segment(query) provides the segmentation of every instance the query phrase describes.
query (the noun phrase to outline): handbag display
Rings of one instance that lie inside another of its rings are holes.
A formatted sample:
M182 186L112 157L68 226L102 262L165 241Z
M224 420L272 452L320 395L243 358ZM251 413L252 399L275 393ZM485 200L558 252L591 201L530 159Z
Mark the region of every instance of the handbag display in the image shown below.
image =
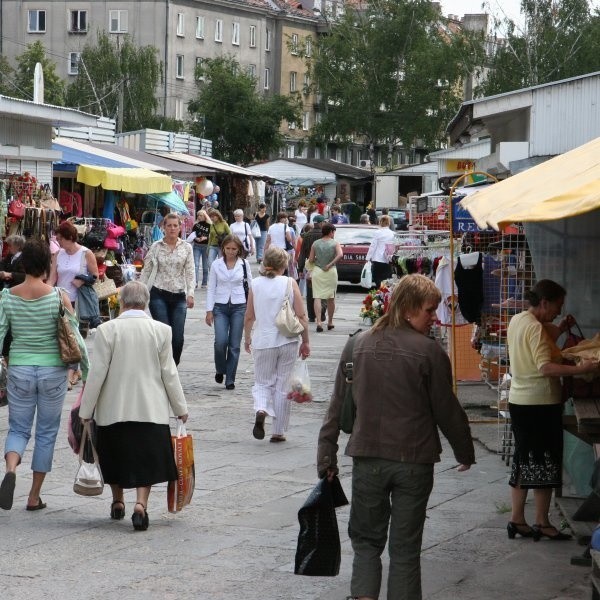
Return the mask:
M275 323L279 332L286 337L293 338L301 334L305 329L294 312L289 300L289 296L292 288L292 279L288 277L288 282L286 288L286 292L280 309L276 316Z
M22 219L25 214L25 206L20 199L12 200L8 206L8 216L17 219Z
M171 436L178 477L177 481L169 481L167 492L168 511L173 513L181 511L185 505L190 504L193 495L195 483L195 471L193 447L193 440L191 435L187 433L185 425L182 421L178 419L177 424L176 434Z
M75 478L73 486L73 491L78 494L84 496L94 496L103 494L104 482L100 467L97 453L91 437L90 423L86 422L83 426L83 431L78 455L79 465ZM94 462L92 463L85 462L83 457L86 440L90 444Z
M61 360L66 364L72 364L80 362L82 357L77 338L72 328L69 317L66 313L60 289L56 288L59 299L59 313L57 321L57 336Z
M117 294L117 286L113 280L105 276L104 279L96 281L92 286L96 293L99 300L103 300Z

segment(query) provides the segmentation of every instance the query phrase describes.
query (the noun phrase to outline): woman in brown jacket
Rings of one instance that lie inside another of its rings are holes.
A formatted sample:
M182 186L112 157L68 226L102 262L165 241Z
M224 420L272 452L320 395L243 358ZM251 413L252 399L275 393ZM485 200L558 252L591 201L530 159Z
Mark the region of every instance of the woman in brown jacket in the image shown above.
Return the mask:
M433 465L440 460L441 446L438 427L449 441L461 471L467 470L476 461L467 417L453 392L450 362L440 344L428 336L430 328L435 322L440 293L430 279L416 274L403 277L394 289L388 312L369 330L358 335L351 353L348 343L342 353L329 409L319 435L318 454L318 476L332 478L338 472L337 457L340 415L347 384L348 363L352 363L352 393L356 409L354 425L345 453L353 458L352 499L349 528L354 555L351 589L352 597L362 600L378 599L381 585L381 555L385 547L389 531L389 555L388 600L421 599L420 554L427 502L433 485Z

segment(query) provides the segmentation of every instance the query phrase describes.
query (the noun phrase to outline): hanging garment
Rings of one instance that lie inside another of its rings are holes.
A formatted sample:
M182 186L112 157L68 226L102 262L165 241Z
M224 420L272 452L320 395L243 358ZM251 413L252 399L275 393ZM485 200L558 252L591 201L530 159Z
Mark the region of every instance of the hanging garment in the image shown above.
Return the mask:
M457 261L454 277L458 290L458 301L461 312L468 322L473 323L479 322L484 299L483 288L483 257L482 253L476 253L480 255L475 265L468 269L463 266L460 255Z

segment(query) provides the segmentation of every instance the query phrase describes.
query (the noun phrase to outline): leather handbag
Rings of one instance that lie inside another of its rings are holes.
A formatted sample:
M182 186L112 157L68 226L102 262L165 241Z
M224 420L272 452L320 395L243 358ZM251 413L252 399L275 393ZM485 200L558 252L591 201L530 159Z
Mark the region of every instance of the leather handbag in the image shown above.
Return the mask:
M113 223L109 223L107 227L107 237L112 239L116 239L120 237L126 233L126 231L124 227L117 225Z
M294 312L289 300L289 296L292 289L292 279L288 277L288 282L286 288L286 292L280 309L276 316L275 323L278 330L283 336L290 338L298 337L305 329Z
M80 362L82 357L77 338L72 328L69 317L66 313L60 289L56 289L59 299L59 313L57 321L57 336L61 360L66 364L72 364Z
M79 460L79 467L76 474L73 486L74 493L84 496L94 496L103 494L104 482L99 463L98 455L92 440L89 421L84 423L78 458ZM91 448L94 462L92 463L85 462L83 457L87 439L88 437Z

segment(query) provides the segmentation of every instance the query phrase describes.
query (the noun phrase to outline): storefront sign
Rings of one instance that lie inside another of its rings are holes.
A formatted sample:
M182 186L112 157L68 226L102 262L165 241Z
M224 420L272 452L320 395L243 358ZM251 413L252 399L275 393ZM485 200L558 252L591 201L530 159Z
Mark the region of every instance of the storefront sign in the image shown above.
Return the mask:
M458 172L467 172L475 170L475 161L467 159L462 159L460 160L447 160L445 165L447 173Z
M467 210L460 206L459 202L463 199L464 196L452 197L452 228L454 233L461 234L469 232L493 232L494 230L490 228L480 228Z

